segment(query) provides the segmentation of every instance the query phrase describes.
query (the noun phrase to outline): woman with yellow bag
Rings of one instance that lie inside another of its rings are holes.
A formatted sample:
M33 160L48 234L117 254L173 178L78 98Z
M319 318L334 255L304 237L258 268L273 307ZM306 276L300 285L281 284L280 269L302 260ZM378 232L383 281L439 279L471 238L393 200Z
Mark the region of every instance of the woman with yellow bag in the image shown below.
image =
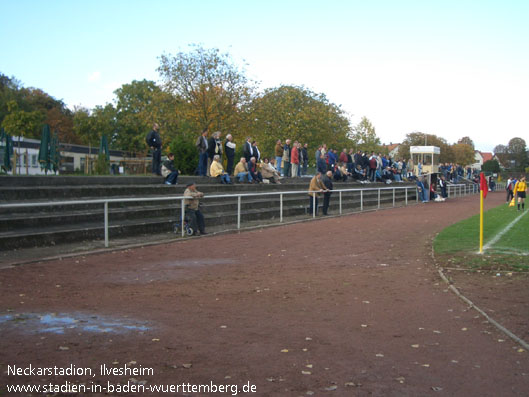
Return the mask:
M522 207L522 211L524 211L524 203L526 196L527 185L526 184L526 179L525 177L521 177L519 181L516 184L513 191L514 195L518 198L518 211L520 211L520 203Z

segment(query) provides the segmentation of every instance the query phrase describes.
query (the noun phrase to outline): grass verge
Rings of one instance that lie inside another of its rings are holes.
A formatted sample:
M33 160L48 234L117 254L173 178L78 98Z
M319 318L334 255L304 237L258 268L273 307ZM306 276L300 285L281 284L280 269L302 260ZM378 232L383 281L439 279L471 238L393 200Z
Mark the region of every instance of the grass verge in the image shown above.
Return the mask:
M478 254L479 248L479 214L444 229L434 240L434 251L437 259L447 267L464 268L470 270L493 271L529 272L529 215L524 216L506 233L483 254ZM503 205L485 212L484 219L484 244L490 241L518 217L523 214L514 208Z

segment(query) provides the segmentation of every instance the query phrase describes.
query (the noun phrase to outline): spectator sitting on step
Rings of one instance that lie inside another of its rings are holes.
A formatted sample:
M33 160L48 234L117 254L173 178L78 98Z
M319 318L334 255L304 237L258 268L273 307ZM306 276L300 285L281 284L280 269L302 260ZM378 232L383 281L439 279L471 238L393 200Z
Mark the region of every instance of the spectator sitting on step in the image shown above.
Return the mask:
M163 163L161 169L161 173L164 178L164 183L167 185L176 185L179 173L177 169L175 168L174 163L174 153L169 153L166 160Z
M386 167L382 172L382 174L381 178L384 182L389 184L390 183L395 179L393 171L389 168L391 167Z
M216 178L220 181L221 184L230 184L232 183L230 178L228 174L224 171L222 164L220 162L220 157L219 155L215 155L211 164L210 169L210 176Z
M335 181L341 181L346 182L349 176L352 174L348 172L345 163L340 163L336 168L333 174L333 177Z
M263 178L268 180L269 178L270 182L280 184L279 177L280 179L280 177L277 171L270 162L269 158L264 158L264 163L261 164L261 173Z
M353 178L362 182L365 182L367 178L367 174L365 169L362 168L360 164L357 164L355 168L354 169Z
M263 182L263 178L261 172L259 172L257 164L256 159L255 157L251 157L250 162L248 165L248 169L253 183L261 183Z
M240 162L235 166L234 175L235 177L239 178L239 182L243 183L245 178L250 183L252 182L252 178L248 170L248 166L245 157L241 157Z

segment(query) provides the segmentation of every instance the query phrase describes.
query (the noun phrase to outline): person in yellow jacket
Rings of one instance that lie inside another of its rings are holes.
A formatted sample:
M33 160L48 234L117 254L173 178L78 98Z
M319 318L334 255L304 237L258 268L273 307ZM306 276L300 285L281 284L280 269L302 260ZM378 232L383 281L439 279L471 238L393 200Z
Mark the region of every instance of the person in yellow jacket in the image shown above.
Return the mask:
M211 177L214 177L219 179L221 184L230 184L232 183L230 178L228 174L224 171L222 164L220 162L220 157L219 155L215 155L211 164L210 169L210 173Z
M525 177L522 177L516 184L513 191L514 195L514 196L518 198L518 211L520 211L520 205L521 203L522 211L524 211L524 207L526 195L527 188L526 179Z

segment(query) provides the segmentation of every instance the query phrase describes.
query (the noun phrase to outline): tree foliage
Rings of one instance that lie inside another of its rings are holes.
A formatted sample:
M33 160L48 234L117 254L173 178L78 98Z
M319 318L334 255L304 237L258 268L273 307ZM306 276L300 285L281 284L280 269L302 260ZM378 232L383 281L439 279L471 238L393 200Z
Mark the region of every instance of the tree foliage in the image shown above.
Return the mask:
M369 120L364 116L361 120L358 125L353 128L352 140L355 144L358 149L363 151L372 152L381 152L381 140L377 137L376 133L375 128Z
M527 147L524 139L517 137L510 139L507 145L497 145L494 149L494 153L498 158L503 166L507 169L514 171L524 171L525 167L527 167L528 163Z
M459 139L457 143L460 144L465 144L471 146L474 151L475 147L473 140L470 137L466 136L460 139Z
M444 139L431 134L427 134L420 132L414 132L407 134L405 139L399 147L399 157L405 159L410 159L410 146L436 146L440 148L440 157L439 161L442 163L451 163L455 162L455 158L453 150L450 144Z
M460 164L464 166L473 164L475 161L475 153L473 148L471 145L464 143L460 143L452 145L452 150L454 158L454 163Z
M497 160L493 159L494 160L489 160L485 162L482 166L482 171L487 172L491 172L495 173L500 172L500 166Z
M296 140L303 144L308 143L310 148L314 148L323 143L336 148L351 144L347 136L350 131L349 121L340 108L328 101L324 94L317 94L303 87L289 86L282 86L277 88L267 89L263 94L254 100L249 111L251 122L249 129L251 137L258 141L262 152L268 155L272 155L276 141L280 138L283 142L287 139ZM240 142L244 141L246 137L239 134Z
M175 55L161 55L160 60L160 65L157 69L161 76L164 90L170 93L179 100L181 105L179 108L194 130L198 132L205 128L213 130L236 132L240 131L244 108L251 102L253 88L243 71L233 63L229 54L223 54L217 49L207 49L194 45L189 53L180 52Z

